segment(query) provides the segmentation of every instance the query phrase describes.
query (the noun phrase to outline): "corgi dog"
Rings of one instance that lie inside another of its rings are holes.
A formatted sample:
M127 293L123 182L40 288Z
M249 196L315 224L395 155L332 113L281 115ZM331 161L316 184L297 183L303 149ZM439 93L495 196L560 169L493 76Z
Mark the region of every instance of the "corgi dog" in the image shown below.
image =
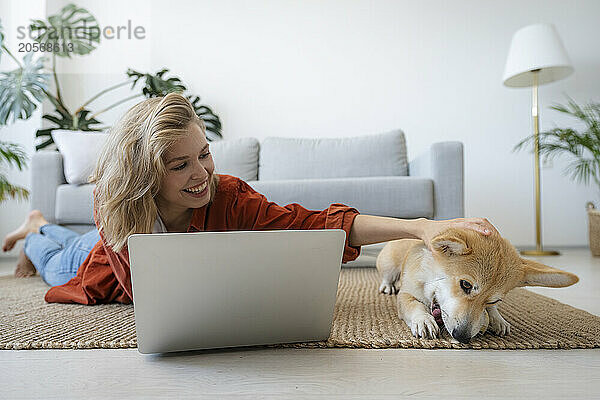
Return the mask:
M390 295L397 294L397 304L398 316L408 325L414 337L433 338L438 336L440 328L445 327L451 337L462 343L468 343L477 333L484 333L488 328L500 337L510 333L510 325L500 314L497 307L507 293L515 287L528 286L564 287L577 283L579 279L575 274L547 266L538 262L521 258L514 247L507 240L496 233L487 236L470 229L449 228L431 240L432 251L420 239L403 239L388 242L377 257L376 265L382 280L379 292Z

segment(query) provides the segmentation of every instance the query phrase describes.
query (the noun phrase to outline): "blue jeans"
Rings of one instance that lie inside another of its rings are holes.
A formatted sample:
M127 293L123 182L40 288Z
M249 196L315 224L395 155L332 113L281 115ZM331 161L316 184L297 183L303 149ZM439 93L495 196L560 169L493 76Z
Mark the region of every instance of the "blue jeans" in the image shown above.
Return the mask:
M39 233L28 233L25 239L24 253L31 261L45 282L51 286L58 286L67 282L76 275L79 267L87 257L94 246L101 239L96 228L89 232L81 235L64 227L53 224L46 224L39 229Z

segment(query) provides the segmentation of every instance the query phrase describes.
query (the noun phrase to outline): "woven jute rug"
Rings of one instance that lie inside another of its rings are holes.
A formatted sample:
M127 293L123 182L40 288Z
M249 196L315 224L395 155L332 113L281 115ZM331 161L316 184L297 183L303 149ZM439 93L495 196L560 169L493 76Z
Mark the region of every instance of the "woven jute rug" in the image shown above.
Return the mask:
M379 279L375 268L346 268L342 270L334 314L334 320L329 340L320 342L273 345L261 347L288 347L305 348L324 347L379 348L408 348L511 349L563 349L600 347L600 317L524 289L518 288L510 292L499 306L500 312L511 325L511 335L499 337L489 333L477 336L467 345L452 340L445 330L440 338L432 340L414 338L406 324L396 316L395 297L378 293ZM39 276L27 278L0 277L0 349L80 349L103 348L137 348L135 328L133 305L114 304L90 306L71 304L48 304L43 299L48 287Z

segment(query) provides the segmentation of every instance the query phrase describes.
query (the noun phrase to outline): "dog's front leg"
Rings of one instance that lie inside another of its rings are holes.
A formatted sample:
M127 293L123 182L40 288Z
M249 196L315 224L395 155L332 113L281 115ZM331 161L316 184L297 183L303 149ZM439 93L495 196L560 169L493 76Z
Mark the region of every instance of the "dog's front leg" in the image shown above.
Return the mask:
M388 294L392 295L398 292L396 285L397 280L398 281L401 274L401 268L392 268L381 272L382 278L382 282L379 288L380 293Z
M489 319L489 327L496 335L502 336L510 334L510 325L501 315L497 309L496 305L485 307L488 313Z
M401 292L397 294L398 316L403 319L412 331L413 336L424 338L436 338L439 333L439 328L434 318L429 312L426 306L409 293Z

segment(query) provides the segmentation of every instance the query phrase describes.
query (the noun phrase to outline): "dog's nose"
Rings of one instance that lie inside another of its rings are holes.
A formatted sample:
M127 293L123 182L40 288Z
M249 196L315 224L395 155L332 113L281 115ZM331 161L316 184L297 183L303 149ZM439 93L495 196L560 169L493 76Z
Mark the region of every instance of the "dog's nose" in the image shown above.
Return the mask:
M457 327L452 331L452 336L457 340L462 343L469 343L470 339L471 339L470 332L466 325L461 326Z

